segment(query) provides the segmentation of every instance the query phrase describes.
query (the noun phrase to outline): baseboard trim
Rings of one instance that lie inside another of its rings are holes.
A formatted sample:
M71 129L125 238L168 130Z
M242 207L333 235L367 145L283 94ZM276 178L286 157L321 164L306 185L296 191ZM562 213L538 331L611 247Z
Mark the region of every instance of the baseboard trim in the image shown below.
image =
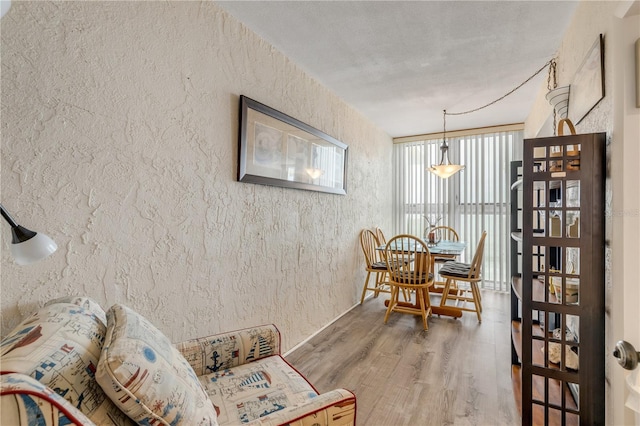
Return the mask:
M311 339L330 326L341 318L355 308L361 304L357 303L350 308L318 330L314 333L292 348L290 349L281 356L285 357L288 356ZM366 300L373 296L373 294L365 298Z

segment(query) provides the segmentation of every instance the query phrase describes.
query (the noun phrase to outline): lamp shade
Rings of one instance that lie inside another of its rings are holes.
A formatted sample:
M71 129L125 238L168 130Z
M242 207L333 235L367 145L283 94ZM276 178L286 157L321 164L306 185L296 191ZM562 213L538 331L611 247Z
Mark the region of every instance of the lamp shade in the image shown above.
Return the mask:
M12 235L11 252L16 262L21 265L27 265L46 258L57 250L57 245L51 238L44 234L32 231L17 224L13 218L4 207L0 203L0 211L3 218L8 222L11 227Z
M570 92L570 86L564 86L549 91L546 96L546 98L555 110L557 115L562 119L567 117L568 111L569 100Z
M441 152L441 159L439 165L433 165L427 169L430 172L441 178L445 179L452 176L460 171L465 169L464 165L451 164L448 157L448 146L444 138L442 144L440 148Z
M44 234L40 233L35 233L35 235L25 241L19 242L12 242L11 247L11 252L17 264L22 265L28 265L43 259L54 253L57 249L57 245L51 238Z
M443 110L443 139L442 143L440 147L441 155L441 159L439 165L433 165L427 169L430 172L439 177L443 179L449 178L458 172L464 169L466 167L463 165L459 165L451 164L448 157L448 145L446 139L446 117L447 113L446 110Z
M446 164L442 164L440 165L435 165L431 166L428 170L432 173L442 178L448 178L460 171L466 168L464 165Z

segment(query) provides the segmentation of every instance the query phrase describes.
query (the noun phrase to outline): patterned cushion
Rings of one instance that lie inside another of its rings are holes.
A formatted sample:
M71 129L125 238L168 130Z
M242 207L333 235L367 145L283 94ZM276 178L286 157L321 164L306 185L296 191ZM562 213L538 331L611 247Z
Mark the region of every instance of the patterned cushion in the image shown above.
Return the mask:
M59 426L64 425L93 426L93 422L61 396L31 377L16 373L0 375L0 392L1 398L0 415L0 423L4 425L20 426L43 425Z
M318 395L316 389L299 373L292 367L279 355L274 355L253 362L199 377L201 382L218 411L218 417L221 424L230 424L235 425L249 422L260 417L266 416L279 410L301 404Z
M380 269L387 270L387 264L386 260L384 261L379 261L372 264L372 268L375 269ZM397 264L405 265L413 261L413 257L406 260L408 261L397 262L395 261L391 261L392 267L393 267Z
M95 423L99 425L132 425L131 421L111 402L95 381L95 373L107 328L99 317L76 304L64 303L56 303L43 307L26 319L0 342L1 366L3 372L16 372L28 375L52 389L81 411Z
M453 261L446 262L440 269L439 272L440 275L444 275L456 277L464 278L468 277L470 271L471 265L465 263Z
M131 418L140 424L165 424L190 426L203 425L217 425L216 412L212 404L191 367L185 359L164 335L147 320L132 310L122 305L113 305L107 313L107 334L96 374L97 381L116 404Z
M280 354L281 348L280 333L273 323L259 326L193 339L181 342L175 345L180 352L191 365L197 376L213 373L223 369L227 369L273 355Z
M386 261L379 261L372 264L371 267L373 269L387 270L387 265Z
M103 324L106 328L106 314L100 305L96 302L90 298L82 296L67 296L59 298L50 301L45 304L46 306L58 303L68 303L77 305L81 307L95 315Z

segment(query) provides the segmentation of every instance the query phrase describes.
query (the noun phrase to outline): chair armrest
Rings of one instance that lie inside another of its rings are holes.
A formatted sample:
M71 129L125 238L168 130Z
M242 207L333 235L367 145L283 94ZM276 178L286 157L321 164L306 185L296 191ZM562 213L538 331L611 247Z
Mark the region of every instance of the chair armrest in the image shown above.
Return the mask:
M96 426L79 410L61 396L35 379L27 375L18 373L1 374L0 381L0 424L5 425L27 426L39 424L45 419L56 420L55 424L60 424L82 426Z
M320 426L342 426L355 425L356 415L356 396L351 392L344 389L336 389L322 394L321 394L300 405L288 407L282 410L276 411L247 423L246 426L276 426L280 425L297 426L309 425Z
M199 376L245 364L272 355L279 355L281 351L281 338L279 330L273 324L265 325L202 337L175 344L175 346L190 364L194 370L195 374Z

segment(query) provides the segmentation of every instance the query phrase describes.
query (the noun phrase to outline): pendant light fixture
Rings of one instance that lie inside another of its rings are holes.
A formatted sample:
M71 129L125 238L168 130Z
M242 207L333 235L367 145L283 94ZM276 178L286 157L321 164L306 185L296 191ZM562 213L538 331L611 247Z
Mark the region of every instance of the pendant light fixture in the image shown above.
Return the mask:
M0 203L0 209L2 217L8 222L12 229L12 237L11 252L17 264L22 265L27 265L43 259L47 257L57 250L57 245L51 238L44 234L35 232L18 225L8 212L4 208Z
M448 178L452 176L460 171L465 169L465 165L459 165L451 164L448 157L448 147L446 137L446 110L443 111L443 141L440 147L441 153L441 157L439 165L432 165L428 170L439 177L444 179Z
M542 67L520 84L502 96L482 106L467 111L448 113L443 109L443 141L440 148L441 152L440 164L431 166L427 170L439 177L445 179L452 176L460 171L465 169L465 165L459 165L451 164L448 157L448 146L446 138L446 115L463 115L473 113L479 111L497 103L516 91L535 77L546 68L549 67L548 86L550 91L548 98L551 103L554 107L554 121L556 116L555 112L561 115L566 113L568 102L569 87L559 88L554 92L557 86L555 77L556 63L556 59L551 59Z

